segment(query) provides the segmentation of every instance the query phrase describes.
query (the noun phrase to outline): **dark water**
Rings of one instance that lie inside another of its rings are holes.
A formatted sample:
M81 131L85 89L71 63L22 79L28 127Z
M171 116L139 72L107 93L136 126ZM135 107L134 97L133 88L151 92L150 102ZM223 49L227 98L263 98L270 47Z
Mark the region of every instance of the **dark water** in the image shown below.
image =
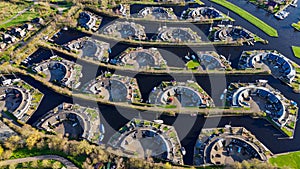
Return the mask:
M83 106L98 107L101 113L101 121L105 126L106 131L105 136L104 143L108 141L109 137L122 126L134 117L141 117L145 119L152 120L158 118L163 119L166 124L173 125L176 129L182 144L187 149L187 154L184 158L185 164L192 164L193 148L197 138L202 128L207 128L229 124L233 126L241 126L245 127L253 133L268 148L274 153L279 153L300 150L300 138L298 121L294 138L290 140L277 139L283 135L265 121L261 119L253 119L250 117L239 117L205 118L201 116L196 117L192 117L188 115L178 115L175 117L162 116L153 112L140 112L134 109L116 107L104 105L76 98L72 98L63 96L50 90L39 83L28 77L21 76L21 78L35 87L45 94L45 96L40 106L28 123L32 124L45 113L63 102L70 102L79 103ZM198 50L215 50L219 53L230 59L234 68L236 68L239 57L242 51L246 50L261 49L275 49L299 64L300 60L294 57L290 47L294 45L300 46L300 32L294 32L290 24L297 21L300 14L300 9L288 8L291 13L284 21L277 21L274 17L263 10L259 9L243 0L228 0L242 7L253 14L266 22L278 30L280 38L270 38L257 28L240 17L230 11L230 16L236 20L235 25L240 25L266 39L269 41L269 45L255 44L255 46L231 47L203 47L199 48L177 47L157 47L170 66L183 66L184 62L180 59L188 52L192 52ZM177 81L196 80L214 100L216 104L221 107L222 103L219 97L230 82L253 82L259 79L264 79L268 80L271 86L281 91L287 98L295 101L300 105L300 96L292 92L291 88L271 76L246 76L232 75L228 76L222 75L205 75L201 76L185 75L148 75L110 70L112 72L137 78L142 95L145 101L152 89L163 81L176 79ZM82 83L86 83L107 69L96 66L80 60L75 61L83 66L83 74ZM85 36L84 34L74 31L65 31L59 38L55 39L55 43L62 44L74 39ZM112 48L112 52L109 58L114 58L127 48L137 46L130 46L107 40L102 40L111 44ZM207 0L203 0L207 6L212 6L227 14L228 10L215 4ZM154 31L160 25L156 24L150 23L141 23L146 26L147 31ZM101 27L113 21L113 18L105 17ZM132 12L139 10L145 6L141 5L135 5L131 7ZM173 11L178 15L182 7L175 7ZM201 25L203 32L206 32L210 25ZM72 59L60 53L55 53L60 56L70 60ZM50 53L41 49L37 52L42 52L44 56Z
M230 11L229 16L235 19L235 25L240 25L244 27L250 31L265 39L269 41L269 45L257 45L257 44L253 47L242 47L241 50L254 48L259 49L273 49L277 50L286 56L294 61L299 64L300 63L300 59L295 58L291 49L291 46L295 45L296 46L300 46L300 32L294 30L290 25L295 22L299 21L300 12L299 7L300 3L298 0L298 8L288 7L287 10L291 13L288 17L283 20L277 20L274 16L262 9L257 7L253 4L249 3L245 0L228 0L232 3L244 9L265 22L277 30L280 38L274 38L270 37L253 25L234 13ZM228 13L228 9L216 4L211 2L208 0L202 0L208 6L212 6L216 8L224 13Z
M193 147L198 136L202 128L207 128L216 126L223 126L230 123L233 126L244 126L252 132L270 148L273 153L287 151L294 148L295 151L298 146L297 141L293 142L297 146L293 147L283 147L277 146L283 143L283 140L278 141L277 138L281 135L277 130L270 126L266 127L267 121L256 119L255 120L249 117L236 117L212 118L206 119L199 115L197 118L187 115L179 115L175 117L171 117L156 115L155 112L140 112L134 109L116 107L99 104L97 103L76 98L65 97L50 90L29 77L21 76L21 78L45 94L45 96L40 106L36 112L28 122L30 124L34 123L35 121L45 113L63 102L72 102L77 103L83 106L94 107L98 107L101 113L101 123L103 123L106 131L104 142L105 144L108 140L117 130L131 119L135 117L141 117L152 121L158 117L164 120L166 124L173 125L177 131L182 144L187 149L187 154L185 157L185 164L192 164L191 158L193 155ZM213 97L217 105L221 104L219 97L228 84L232 82L253 82L258 79L267 79L271 84L274 87L283 89L283 93L291 99L297 99L297 94L291 94L290 89L279 81L271 76L228 76L224 77L220 75L208 76L199 76L193 77L190 75L181 76L161 75L160 76L139 74L135 75L130 73L122 72L125 75L136 77L138 81L142 94L142 97L146 99L152 89L163 81L176 79L178 81L185 81L193 78L203 87L205 91ZM93 78L90 72L91 69L96 69L96 67L90 64L82 62L87 70L84 72L84 76L89 75ZM227 80L222 83L226 85L220 85L224 79ZM272 134L278 134L275 136Z
M90 101L82 100L82 99L66 97L52 91L35 81L31 78L26 76L21 76L21 78L45 94L40 106L32 117L28 122L30 124L34 123L35 121L45 113L63 102L73 102L83 106L94 107L98 107L101 113L101 123L103 123L105 127L105 138L103 142L106 143L111 136L121 127L134 117L141 117L144 119L153 120L157 118L163 119L166 124L173 125L176 129L182 144L187 149L187 154L184 159L186 164L192 164L193 148L197 138L202 128L207 128L219 126L221 127L227 124L231 124L233 126L244 126L254 134L274 153L278 153L286 151L296 150L300 149L298 142L300 138L296 133L294 140L277 140L282 135L276 129L271 126L265 126L269 123L260 119L253 119L250 117L233 117L211 118L207 119L201 116L196 117L192 117L188 115L178 115L175 117L162 116L153 112L141 112L134 109L124 108L100 104ZM167 77L160 77L150 76L144 77L137 75L140 84L144 81L152 81L154 84L147 83L143 83L142 87L142 91L151 90L152 86L161 82L161 80L167 80L172 79ZM230 76L225 79L227 79L227 83L240 81L241 78L237 76ZM241 81L255 81L257 78L272 79L272 77L245 77ZM196 77L197 81L207 81L208 77ZM284 86L274 79L272 85L279 86ZM183 76L181 80L186 79ZM207 90L209 94L211 90ZM290 97L294 97L297 95L293 95ZM280 146L285 145L287 146Z

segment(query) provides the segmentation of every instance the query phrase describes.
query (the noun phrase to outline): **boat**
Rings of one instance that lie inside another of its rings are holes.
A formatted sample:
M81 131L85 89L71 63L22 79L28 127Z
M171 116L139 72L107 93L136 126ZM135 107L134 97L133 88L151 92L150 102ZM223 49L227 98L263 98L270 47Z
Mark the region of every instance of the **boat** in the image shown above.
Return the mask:
M186 55L184 58L189 61L190 59L190 57Z
M162 120L154 120L153 122L160 124L163 124L165 122Z
M99 141L102 142L104 138L104 135L102 134L100 134Z
M103 135L105 133L105 129L103 124L101 124L100 127L100 131Z
M186 155L186 151L184 147L181 147L180 151L181 150L182 155Z
M192 117L196 117L197 115L197 113L194 113L189 115Z
M274 16L278 19L282 20L286 18L289 14L290 13L286 11L282 11L280 12L275 14Z
M296 7L297 7L297 4L298 0L294 0L292 4L291 5L291 6Z
M196 56L195 55L191 55L191 58L194 60L196 60Z

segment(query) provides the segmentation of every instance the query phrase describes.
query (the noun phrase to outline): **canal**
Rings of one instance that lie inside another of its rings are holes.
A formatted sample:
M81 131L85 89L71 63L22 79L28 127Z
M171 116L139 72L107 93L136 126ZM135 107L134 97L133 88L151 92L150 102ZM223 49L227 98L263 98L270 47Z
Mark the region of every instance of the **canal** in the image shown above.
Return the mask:
M154 112L141 112L134 109L105 105L94 102L64 96L54 92L33 79L29 77L20 75L21 78L45 94L41 104L28 123L32 124L44 114L63 102L78 103L83 106L98 107L101 113L101 121L105 126L105 134L104 143L121 127L134 117L140 117L144 119L153 120L160 117L166 124L173 125L177 131L182 145L187 149L187 154L184 158L185 164L192 164L193 150L196 140L202 128L207 128L219 126L222 127L227 124L246 127L250 131L268 148L274 153L279 153L300 150L300 144L299 125L297 125L294 139L291 140L279 139L282 135L266 121L261 119L253 119L247 116L243 117L215 117L205 118L202 116L192 117L189 115L178 115L173 117L157 114ZM230 11L230 16L236 20L235 25L241 25L251 31L268 40L269 45L257 44L254 46L232 47L200 47L196 48L182 47L158 47L163 56L167 61L170 66L185 66L181 58L189 52L200 50L215 50L219 53L230 59L234 68L236 68L239 57L242 51L246 50L261 49L275 49L296 62L300 65L300 59L295 59L290 48L293 44L300 46L300 33L293 30L290 26L291 22L296 22L300 11L292 8L287 9L291 12L289 17L282 21L278 21L272 16L250 4L246 4L244 0L237 1L229 0L249 11L258 17L277 29L279 33L280 38L270 38L258 29L235 14ZM180 75L172 75L168 74L162 75L149 75L127 72L123 72L112 70L108 70L112 72L137 78L143 99L147 99L152 89L163 81L176 79L178 81L195 80L214 100L217 106L222 106L222 102L219 97L230 82L253 82L259 79L264 79L268 80L271 86L279 90L289 99L296 101L299 106L300 100L300 96L292 92L291 88L269 75L261 76L245 75L241 76L237 75L211 75L193 76L192 74ZM83 67L83 73L82 84L86 83L108 69L91 64L81 60L75 61ZM62 31L60 36L54 40L58 44L63 44L69 41L86 35L76 31ZM127 45L113 41L97 38L110 43L112 47L112 52L109 58L113 58L129 47L137 47L134 45ZM39 49L41 54L36 53L37 57L42 56L52 55L51 52L44 49ZM215 7L227 14L228 10L215 4L212 4ZM154 30L158 25L148 24L146 29ZM63 54L55 52L60 56L69 60L75 60ZM114 19L110 18L104 18L104 23L109 23ZM203 25L200 29L205 31L210 25ZM209 0L203 0L207 6L212 6ZM139 9L142 7L136 6L132 9ZM177 15L180 13L176 10Z

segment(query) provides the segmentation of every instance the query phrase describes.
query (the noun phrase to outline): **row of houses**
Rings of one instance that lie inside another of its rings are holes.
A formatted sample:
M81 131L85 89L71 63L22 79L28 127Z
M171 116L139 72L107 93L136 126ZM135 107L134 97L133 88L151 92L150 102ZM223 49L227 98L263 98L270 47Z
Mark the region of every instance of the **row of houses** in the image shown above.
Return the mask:
M2 50L6 48L9 44L12 44L20 40L21 39L25 38L28 33L28 32L33 31L35 30L35 26L40 26L44 24L44 22L42 18L36 18L32 20L31 23L25 23L24 25L16 27L11 28L2 34L0 39L0 50Z

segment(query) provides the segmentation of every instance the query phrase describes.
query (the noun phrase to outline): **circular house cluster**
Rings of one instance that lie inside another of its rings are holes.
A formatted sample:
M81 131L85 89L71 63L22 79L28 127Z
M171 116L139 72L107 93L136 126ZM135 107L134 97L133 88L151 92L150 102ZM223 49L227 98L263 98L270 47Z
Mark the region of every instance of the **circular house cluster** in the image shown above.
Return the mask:
M254 68L262 68L267 70L271 70L272 74L272 75L286 83L291 83L294 79L296 75L296 73L295 69L290 60L281 54L277 53L278 52L266 51L246 51L244 52L243 52L240 58L239 64L239 68L241 69Z
M160 28L159 28L157 36L156 35L153 39L158 41L175 43L186 42L201 42L201 37L195 32L190 28L178 27L168 27L164 26Z
M210 54L198 54L200 64L201 64L203 70L225 70L226 66L223 64L221 58L219 58L216 57ZM223 60L227 60L224 58L222 58Z
M99 111L96 109L83 107L75 104L63 103L54 109L45 114L41 119L36 122L36 126L41 129L43 129L50 132L54 132L58 134L63 134L63 135L72 139L79 139L83 138L95 143L100 143L103 139L104 135L103 137L104 131L99 130L101 129Z
M241 162L245 160L250 160L254 158L263 161L267 160L266 154L269 150L265 148L265 146L260 143L251 133L244 128L240 127L232 127L228 125L224 128L220 128L206 129L200 134L195 147L195 153L194 164L198 166L199 165L211 164L216 165L222 165L231 164L235 162Z
M264 80L260 80L255 83L243 84L245 83L232 83L228 88L228 94L227 100L232 106L243 107L250 107L257 112L263 112L273 120L278 126L282 127L288 122L289 116L289 111L287 110L291 105L291 101L288 100L282 95L277 91L276 91L266 83L268 82Z
M19 79L7 79L2 81L2 85L0 87L0 108L1 112L9 112L19 120L25 122L29 119L36 109L42 99L43 95L43 94L26 83L22 81Z
M222 19L224 18L224 14L223 14L219 11L212 7L200 7L196 8L190 8L182 12L180 19L183 20L187 20L200 21L210 19Z
M152 68L165 68L167 64L166 63L166 62L161 55L157 48L153 48L145 49L141 47L137 47L139 48L130 48L128 49L115 59L111 61L113 61L116 64L129 66L133 66L135 68Z
M71 88L77 88L80 84L79 80L82 75L81 71L82 67L79 65L64 59L55 56L50 59L37 64L31 68L33 71L43 75L44 76L51 82L64 86Z
M202 52L204 51L199 51L195 53L197 54L191 54L189 53L183 57L184 61L186 61L186 67L189 69L197 69L201 71L208 70L219 70L221 71L226 70L230 70L232 69L231 64L231 62L224 57L225 56L220 55L216 52L212 51L208 51Z
M174 81L170 82L164 82L159 86L154 88L151 93L149 97L148 102L151 104L160 105L164 105L168 107L210 107L214 106L212 99L209 97L197 83L192 81L188 81L187 83L178 83Z
M113 75L109 73L103 73L105 74L101 75L87 84L82 88L83 92L88 93L94 94L98 97L102 99L107 101L118 102L135 102L139 101L141 96L136 79L130 77L117 75Z
M253 37L252 33L245 29L239 26L226 25L225 27L223 24L223 26L215 28L216 30L213 35L214 39L212 40L217 41L227 41L229 42L241 40L247 42L253 41L254 39L254 35Z
M176 20L177 18L177 17L174 13L172 8L158 7L146 7L139 11L139 14L138 12L137 17L142 18L147 18L159 20Z
M90 30L97 31L102 19L89 12L85 11L84 11L80 13L78 19L78 25L88 30Z
M80 57L88 59L91 59L103 62L108 62L109 60L109 51L110 47L109 43L104 42L93 39L89 37L84 37L70 42L64 45L63 47L69 51L75 51Z
M13 87L0 87L1 100L0 101L1 105L1 109L2 111L6 111L12 113L15 117L19 119L26 113L29 108L31 97L30 99L31 96L28 91L25 90L21 88Z
M175 164L183 164L183 158L181 152L181 145L174 127L165 125L166 124L139 119L133 119L124 126L116 133L109 139L108 145L112 146L113 148L117 148L122 150L124 156L131 157L147 158L151 157L160 159L170 161Z
M102 34L107 35L118 38L128 39L141 40L146 40L146 35L144 26L137 24L133 22L123 22L115 21L114 23L107 26L101 31Z

